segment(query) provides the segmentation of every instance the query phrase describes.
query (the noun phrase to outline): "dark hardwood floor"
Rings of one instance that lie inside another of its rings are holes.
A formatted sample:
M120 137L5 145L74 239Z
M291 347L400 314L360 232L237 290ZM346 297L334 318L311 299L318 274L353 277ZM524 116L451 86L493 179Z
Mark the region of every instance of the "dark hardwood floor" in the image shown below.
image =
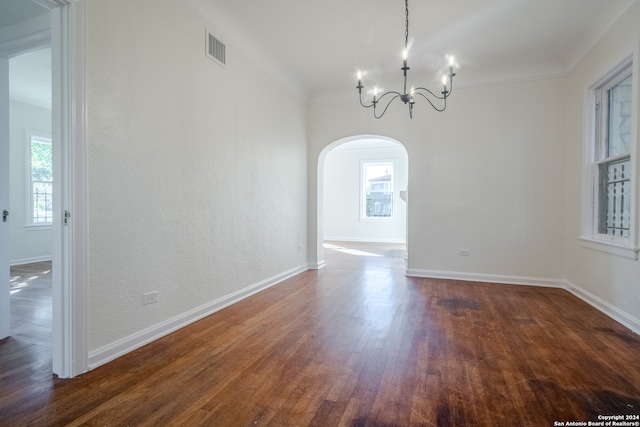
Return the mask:
M0 342L0 426L96 425L105 426L169 425L240 426L553 426L555 421L598 421L598 415L640 415L640 337L563 290L531 287L410 278L405 277L401 250L366 249L332 241L339 249L327 247L326 268L301 274L77 378L63 381L51 375L50 356L28 354L30 344L14 337Z

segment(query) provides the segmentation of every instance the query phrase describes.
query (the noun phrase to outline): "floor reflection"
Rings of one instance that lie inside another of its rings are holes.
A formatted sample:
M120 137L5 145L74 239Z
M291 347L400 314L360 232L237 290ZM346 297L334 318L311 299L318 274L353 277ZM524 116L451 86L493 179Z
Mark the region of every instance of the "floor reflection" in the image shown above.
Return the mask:
M50 261L22 265L12 266L10 270L11 316L11 337L26 342L50 345L52 332L52 288L51 269L52 265Z
M328 267L350 269L383 271L390 270L404 273L406 269L406 244L388 243L352 242L336 241L325 241L323 245L324 251L324 261Z

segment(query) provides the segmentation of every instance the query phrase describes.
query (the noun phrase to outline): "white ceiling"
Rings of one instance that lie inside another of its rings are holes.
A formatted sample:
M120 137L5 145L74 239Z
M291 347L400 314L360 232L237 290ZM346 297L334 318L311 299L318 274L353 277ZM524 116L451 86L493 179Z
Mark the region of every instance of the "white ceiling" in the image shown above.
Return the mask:
M361 68L365 74L363 82L368 88L376 84L387 89L401 89L401 51L404 41L404 2L400 0L268 0L181 0L209 19L210 29L232 48L227 54L228 60L233 61L233 48L237 48L303 99L313 103L352 99L356 96L356 69ZM458 65L455 85L466 86L567 75L618 19L640 4L640 0L410 0L410 23L409 84L439 89L439 75L445 63L445 55L455 54ZM50 85L42 84L47 80L38 65L50 64L50 54L42 53L11 60L12 80L17 86L12 88L12 97L40 105L50 105ZM0 24L25 19L43 9L27 0L0 0Z
M47 9L29 0L0 0L0 27L11 25L20 22L24 21L35 16L41 15L49 12Z
M10 99L46 108L51 108L51 49L45 49L10 58L9 69ZM11 25L24 25L21 23L35 17L50 13L47 9L29 0L0 0L0 32Z
M401 89L401 52L404 42L404 2L400 0L268 0L181 0L209 19L214 32L218 31L222 40L240 49L254 61L311 103L354 98L356 91L356 69L365 71L364 85L371 86L377 82L389 89ZM566 75L620 17L639 4L640 0L411 0L409 4L410 35L409 76L416 85L439 88L439 74L445 64L445 54L455 54L458 64L456 85L465 86ZM229 62L234 58L232 49L227 55Z
M51 48L44 49L11 58L9 64L10 99L21 102L51 109L52 86L51 67Z

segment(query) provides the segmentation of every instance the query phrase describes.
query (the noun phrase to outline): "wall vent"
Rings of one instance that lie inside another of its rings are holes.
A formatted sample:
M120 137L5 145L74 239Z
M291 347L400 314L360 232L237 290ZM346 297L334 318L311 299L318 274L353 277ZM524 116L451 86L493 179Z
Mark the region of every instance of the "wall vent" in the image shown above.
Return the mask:
M223 66L227 65L226 64L226 45L214 36L207 30L206 33L206 56Z

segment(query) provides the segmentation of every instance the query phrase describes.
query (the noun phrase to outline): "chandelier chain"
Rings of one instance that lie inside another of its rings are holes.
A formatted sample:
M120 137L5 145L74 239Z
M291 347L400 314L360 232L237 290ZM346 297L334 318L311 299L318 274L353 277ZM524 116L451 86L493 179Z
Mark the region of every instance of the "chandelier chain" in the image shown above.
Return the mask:
M405 34L405 50L408 46L409 28L409 17L408 0L405 0L405 17L406 15L405 22L405 29L406 27Z

